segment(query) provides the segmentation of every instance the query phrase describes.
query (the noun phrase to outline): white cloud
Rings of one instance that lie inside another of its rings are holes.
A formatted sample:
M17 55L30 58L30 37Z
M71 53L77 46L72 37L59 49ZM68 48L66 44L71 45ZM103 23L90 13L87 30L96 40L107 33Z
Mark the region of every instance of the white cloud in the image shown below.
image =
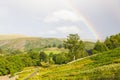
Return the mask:
M63 21L61 20L66 21L70 21L75 22L80 20L79 15L76 15L78 14L72 11L66 10L58 10L60 11L56 11L52 13L52 14L45 17L44 21L47 22L54 22Z
M57 31L65 34L76 33L80 33L81 32L79 28L76 26L62 26L64 27L59 27L58 26Z

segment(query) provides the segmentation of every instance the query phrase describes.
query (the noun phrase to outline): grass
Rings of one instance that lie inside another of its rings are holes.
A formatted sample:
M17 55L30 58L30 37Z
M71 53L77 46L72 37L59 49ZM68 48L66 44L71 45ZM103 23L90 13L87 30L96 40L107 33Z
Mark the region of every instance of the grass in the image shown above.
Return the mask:
M48 68L44 68L39 71L37 75L33 76L30 80L120 80L120 71L119 73L120 69L120 48L119 48L109 51L101 53L98 54L93 56L81 59L76 61L72 63L62 65L58 66L56 66Z
M15 75L18 75L20 77L16 80L22 80L27 76L28 76L35 71L36 68L34 67L27 67L25 68L20 72Z
M54 47L52 48L48 48L44 49L44 52L49 55L50 53L57 54L63 52L67 52L67 50L62 48L61 49Z

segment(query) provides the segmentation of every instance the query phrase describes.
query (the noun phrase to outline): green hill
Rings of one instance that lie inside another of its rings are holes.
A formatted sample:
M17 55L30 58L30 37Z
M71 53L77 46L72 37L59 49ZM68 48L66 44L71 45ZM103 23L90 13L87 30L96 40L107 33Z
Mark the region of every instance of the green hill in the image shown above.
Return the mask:
M30 37L22 35L0 35L0 47L5 49L9 49L24 50L35 49L39 49L45 47L50 47L54 45L55 46L61 45L65 39L51 38L46 38L34 37ZM92 49L94 47L95 43L87 41L85 41L86 50L87 49Z
M18 38L14 39L0 40L0 47L5 48L16 49L21 50L25 50L37 48L42 48L46 46L51 46L55 44L56 45L62 44L62 39L52 38L44 38L30 37L27 37L23 38Z
M67 64L55 66L50 68L44 68L40 70L37 74L38 75L33 76L30 80L120 80L120 48L116 48L116 49L101 53L100 53L87 57L71 62Z

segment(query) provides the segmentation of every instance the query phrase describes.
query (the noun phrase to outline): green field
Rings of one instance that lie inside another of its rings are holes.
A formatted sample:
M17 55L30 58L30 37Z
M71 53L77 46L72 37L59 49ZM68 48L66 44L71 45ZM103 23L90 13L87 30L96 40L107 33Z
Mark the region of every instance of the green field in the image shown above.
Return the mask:
M118 48L107 52L101 53L97 53L99 54L95 55L81 59L74 62L68 63L69 64L60 65L53 67L48 68L44 68L39 71L37 75L33 76L30 80L120 80L120 71L119 73L120 69L120 48Z
M63 52L67 52L67 50L63 48L60 49L55 47L56 48L48 48L44 49L44 52L49 55L50 53L57 54Z
M36 67L27 67L23 69L23 71L16 73L18 74L15 74L19 76L18 80L22 80L27 76L28 76L32 73L34 72L35 68Z

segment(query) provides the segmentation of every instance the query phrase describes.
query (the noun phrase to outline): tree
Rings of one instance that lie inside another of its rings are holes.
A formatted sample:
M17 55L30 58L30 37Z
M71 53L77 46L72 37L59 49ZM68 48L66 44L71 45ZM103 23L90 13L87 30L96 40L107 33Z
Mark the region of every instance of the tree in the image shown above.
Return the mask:
M39 58L41 62L44 61L42 62L47 62L48 58L47 54L44 52L40 52Z
M0 76L3 75L9 74L9 70L7 68L6 70L7 66L8 62L9 63L5 57L0 56Z
M54 54L53 59L56 65L57 64L63 64L67 63L67 58L64 53L60 53L58 54Z
M53 56L54 56L53 52L50 52L49 57L48 55L49 59L49 63L51 64L54 64L55 62L53 60Z
M64 41L64 47L70 51L68 52L72 55L70 55L73 60L77 59L77 55L83 53L85 47L83 41L81 41L79 35L77 34L69 34L69 36L68 36L66 41Z
M39 54L35 52L32 51L28 53L30 58L33 59L38 59L39 58Z
M105 41L104 42L105 45L110 49L112 49L112 44L111 40L107 37Z
M113 35L109 37L108 36L104 42L106 46L110 49L114 49L115 48L120 47L120 32L119 34Z
M56 46L55 42L52 46L52 47L56 47Z
M62 48L62 44L59 44L58 47L60 50Z
M95 51L100 52L107 51L108 50L107 46L103 43L99 41L97 41L94 48Z

